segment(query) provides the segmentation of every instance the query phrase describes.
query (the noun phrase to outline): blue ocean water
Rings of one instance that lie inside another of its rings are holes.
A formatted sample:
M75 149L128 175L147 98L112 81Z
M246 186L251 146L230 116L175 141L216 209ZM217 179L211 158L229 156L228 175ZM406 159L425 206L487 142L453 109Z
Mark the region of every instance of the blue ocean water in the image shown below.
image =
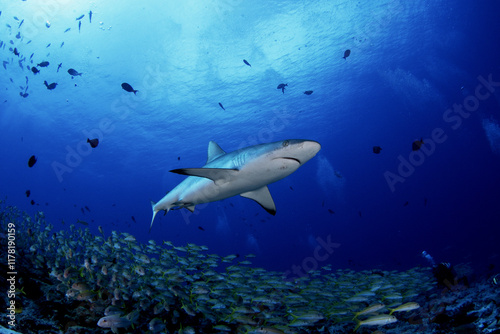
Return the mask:
M238 1L150 1L145 3L111 0L73 3L67 0L29 1L3 2L0 9L1 73L0 130L0 193L8 203L33 214L41 210L56 229L66 229L80 219L96 234L100 225L108 235L111 230L131 233L141 240L169 240L175 244L200 243L219 255L256 253L254 264L272 270L307 270L330 264L335 268L372 269L403 269L427 264L420 254L424 249L437 260L455 263L471 262L476 271L487 274L499 268L500 174L500 88L498 4L494 1L473 2L383 1L360 2L348 1ZM293 174L269 187L278 211L273 218L256 203L239 196L197 207L193 214L185 209L158 215L150 233L151 200L157 201L185 178L168 170L204 166L208 143L212 139L228 152L251 145L294 138L316 140L323 146L319 154ZM28 69L44 61L51 63L37 74ZM139 91L135 95L121 88L124 81ZM99 138L99 145L92 150L86 138ZM421 150L412 151L412 142L423 139ZM27 162L33 154L39 159L31 169ZM67 72L71 67L83 75L72 77ZM284 93L276 88L280 83L288 83ZM372 153L373 145L382 147L380 154ZM44 82L58 84L49 91ZM345 60L344 51L352 51Z

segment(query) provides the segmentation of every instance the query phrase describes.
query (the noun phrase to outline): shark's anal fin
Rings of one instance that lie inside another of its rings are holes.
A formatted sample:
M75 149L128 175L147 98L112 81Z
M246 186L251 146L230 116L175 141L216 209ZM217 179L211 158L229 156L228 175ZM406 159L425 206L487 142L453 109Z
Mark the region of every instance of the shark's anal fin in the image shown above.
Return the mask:
M210 168L184 168L180 169L169 170L171 172L184 175L203 177L214 181L216 185L220 185L230 181L236 177L239 171L236 169L211 168Z
M240 194L240 196L251 199L255 201L260 205L269 213L274 216L276 213L276 208L272 197L267 186L265 186L256 190L247 192Z

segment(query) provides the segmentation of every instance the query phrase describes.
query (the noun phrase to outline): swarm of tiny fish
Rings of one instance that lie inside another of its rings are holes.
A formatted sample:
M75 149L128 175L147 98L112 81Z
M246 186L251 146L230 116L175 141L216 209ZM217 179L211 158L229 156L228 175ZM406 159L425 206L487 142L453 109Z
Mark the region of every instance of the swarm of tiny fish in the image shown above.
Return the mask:
M285 279L282 272L269 271L251 266L251 254L241 258L236 255L221 256L207 252L207 247L191 244L176 246L168 241L158 244L152 240L145 244L139 244L131 234L112 232L108 235L99 227L100 235L94 235L87 229L79 229L72 225L68 231L54 231L53 226L45 221L43 212L39 212L32 218L12 207L1 210L2 225L15 221L17 230L17 248L32 271L44 276L39 278L41 290L45 299L68 309L78 308L79 317L70 325L95 329L99 332L188 333L321 333L334 326L351 330L367 326L389 325L405 314L420 307L414 301L418 296L434 287L429 268L415 268L405 272L334 270L329 266L309 272L307 276L290 280Z

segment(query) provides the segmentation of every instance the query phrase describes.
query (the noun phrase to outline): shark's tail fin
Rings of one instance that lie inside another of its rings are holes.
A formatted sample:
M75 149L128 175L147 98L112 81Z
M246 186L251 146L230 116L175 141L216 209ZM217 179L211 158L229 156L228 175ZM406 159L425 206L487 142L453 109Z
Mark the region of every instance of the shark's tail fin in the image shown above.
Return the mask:
M159 210L155 210L155 205L156 203L152 201L151 202L153 214L150 227L149 231L150 233L154 220L154 219L156 215Z

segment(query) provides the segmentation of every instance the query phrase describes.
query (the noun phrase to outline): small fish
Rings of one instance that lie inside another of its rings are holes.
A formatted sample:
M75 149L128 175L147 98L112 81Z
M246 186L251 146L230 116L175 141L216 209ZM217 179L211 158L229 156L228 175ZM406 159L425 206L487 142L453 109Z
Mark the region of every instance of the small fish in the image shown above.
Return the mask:
M35 201L33 200L30 201L31 205L35 205Z
M76 223L81 224L86 226L90 225L86 222L81 220L77 220Z
M33 52L30 56L30 61L34 55L34 54Z
M373 153L378 154L381 152L382 148L379 146L373 146Z
M85 209L89 212L90 212L90 208L89 210L88 206L84 206Z
M17 21L19 21L19 18L18 20L17 16L12 17Z
M61 49L64 45L64 41L63 41L60 46Z
M21 37L21 36L20 32L18 32L15 37L17 38L15 39L20 39Z
M384 325L392 323L397 322L397 318L391 315L384 314L382 315L374 316L365 320L361 321L356 319L358 324L357 325L354 330L354 332L361 326L371 326Z
M49 66L50 63L48 61L44 61L40 63L36 66L42 67L46 67Z
M306 95L310 95L314 92L311 90L307 90L309 91L305 91L304 94Z
M25 92L23 92L25 93L21 92L19 93L21 97L25 98L29 96L29 94Z
M220 107L224 110L225 110L225 109L221 103L220 102L218 103Z
M88 143L89 143L92 148L96 148L97 147L99 143L99 139L97 138L93 139L89 139L88 137L87 142Z
M403 205L404 207L405 205L405 207L409 205L409 203L407 200Z
M91 23L92 17L92 12L90 9L88 16L89 14L89 23Z
M123 328L130 327L132 323L131 321L126 318L116 314L112 314L114 315L111 315L100 318L97 324L100 327L105 328L109 328L111 329L113 333L118 333L118 328Z
M289 186L290 190L294 191L294 188L291 186Z
M81 76L82 74L71 68L67 71L71 76Z
M71 28L67 28L64 32L65 33L71 30Z
M62 66L62 63L61 63L59 64L58 65L57 72L59 72L59 70Z
M350 56L351 51L352 50L348 49L346 50L345 50L343 59L345 59Z
M51 43L50 43L45 47L47 48L51 46Z
M47 81L44 81L44 83L48 90L52 90L55 89L58 84L54 82L55 83L48 84Z
M17 48L13 48L15 49L13 51L14 55L19 56L19 52L18 52Z
M123 89L128 92L133 92L135 95L137 91L138 93L138 90L134 90L130 84L126 83L122 83L121 85L122 89Z
M79 21L78 25L78 29L80 33L81 27L81 21Z
M36 159L35 155L33 155L29 158L28 165L30 168L34 166L37 161L37 157Z
M371 306L370 306L359 312L356 312L354 318L351 320L355 320L359 315L364 315L376 312L384 308L386 306L382 304L376 304Z
M198 229L202 231L206 231L205 230L202 226L198 226Z
M20 23L18 27L18 29L21 27L24 22L24 18Z
M251 65L247 60L243 59L243 61L246 65L251 67Z
M46 28L50 28L51 24L49 21L46 21L46 25L45 23L46 27Z
M390 315L395 312L401 312L406 311L406 312L420 308L420 306L418 303L414 302L408 302L393 309L389 309L390 311Z
M81 208L82 215L83 214L85 214L84 208Z
M277 89L281 89L283 94L284 94L285 87L289 85L287 84L282 83L278 85L277 88Z
M26 190L26 196L29 197L30 197L31 192L29 191L31 190Z
M136 220L134 216L131 216L132 221L135 223L136 223Z
M427 204L427 198L424 198L424 206L428 205Z
M423 139L422 138L419 140L417 140L412 143L412 151L418 151L424 143Z
M83 14L75 19L77 20L77 21L82 19L85 15Z
M333 210L329 209L328 208L328 212L331 214L335 214L335 212Z

